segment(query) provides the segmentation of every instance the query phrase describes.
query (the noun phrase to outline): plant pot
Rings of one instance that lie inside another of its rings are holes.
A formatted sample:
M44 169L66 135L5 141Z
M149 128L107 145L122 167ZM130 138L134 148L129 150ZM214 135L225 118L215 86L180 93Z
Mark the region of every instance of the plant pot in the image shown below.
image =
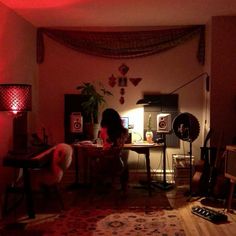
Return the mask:
M153 143L153 132L151 131L146 131L145 135L147 143L148 142L149 143Z
M85 136L87 140L93 140L94 136L93 128L93 124L91 123L84 123L84 130Z
M84 131L86 139L91 140L93 140L97 138L98 136L99 128L99 124L87 123L85 123L84 126Z
M94 139L97 139L98 137L99 130L100 126L97 122L96 124L93 124L93 135Z

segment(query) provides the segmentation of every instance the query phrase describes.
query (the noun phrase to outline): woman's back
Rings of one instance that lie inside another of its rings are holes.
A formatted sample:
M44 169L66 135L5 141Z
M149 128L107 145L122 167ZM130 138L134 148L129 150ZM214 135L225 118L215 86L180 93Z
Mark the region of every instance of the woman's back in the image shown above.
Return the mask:
M113 146L114 147L122 147L124 144L128 136L128 130L123 127L123 125L122 121L118 112L111 108L108 108L103 112L102 117L100 133L100 137L103 141L103 145L105 149Z

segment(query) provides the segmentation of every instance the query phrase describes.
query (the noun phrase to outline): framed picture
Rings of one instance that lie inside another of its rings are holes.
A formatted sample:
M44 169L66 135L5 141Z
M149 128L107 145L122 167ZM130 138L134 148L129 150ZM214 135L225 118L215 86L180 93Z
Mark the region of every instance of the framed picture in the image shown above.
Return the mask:
M121 118L124 128L128 129L129 125L129 118L127 117L121 117Z
M127 77L119 77L118 82L118 86L121 87L126 87L127 85Z

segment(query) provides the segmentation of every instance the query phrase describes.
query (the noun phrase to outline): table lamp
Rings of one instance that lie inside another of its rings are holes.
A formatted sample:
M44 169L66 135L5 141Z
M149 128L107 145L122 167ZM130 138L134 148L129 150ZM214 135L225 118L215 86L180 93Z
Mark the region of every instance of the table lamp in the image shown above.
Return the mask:
M32 102L31 85L27 84L0 84L0 111L5 111L13 115L13 144L12 151L16 152L18 151L27 149L27 111L31 111L32 106Z

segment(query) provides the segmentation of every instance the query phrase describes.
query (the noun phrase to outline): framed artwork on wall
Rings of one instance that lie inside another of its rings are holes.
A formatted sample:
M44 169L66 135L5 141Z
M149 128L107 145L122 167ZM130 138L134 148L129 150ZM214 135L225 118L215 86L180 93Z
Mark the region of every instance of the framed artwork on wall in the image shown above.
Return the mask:
M118 86L121 87L127 87L127 77L119 77L118 80Z

